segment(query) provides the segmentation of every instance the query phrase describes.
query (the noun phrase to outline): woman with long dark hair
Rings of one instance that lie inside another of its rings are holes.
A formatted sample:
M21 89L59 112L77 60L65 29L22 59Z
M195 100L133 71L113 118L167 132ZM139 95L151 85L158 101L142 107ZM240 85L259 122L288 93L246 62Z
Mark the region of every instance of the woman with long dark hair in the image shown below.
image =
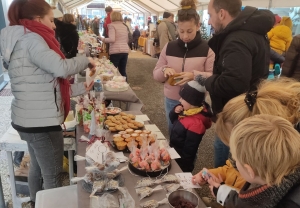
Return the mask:
M70 106L70 97L85 93L92 88L84 83L70 85L67 77L74 74L78 73L86 68L90 62L94 66L93 60L85 57L78 57L71 59L66 59L62 52L60 51L59 44L55 38L55 29L53 13L52 9L46 1L40 0L14 0L10 6L8 12L9 26L1 30L0 50L5 62L9 64L8 71L11 83L11 87L14 97L11 108L12 121L12 125L18 132L22 140L27 142L31 160L28 180L30 193L31 203L33 205L35 201L37 192L43 189L57 188L61 186L61 175L63 164L63 135L61 126L69 112Z

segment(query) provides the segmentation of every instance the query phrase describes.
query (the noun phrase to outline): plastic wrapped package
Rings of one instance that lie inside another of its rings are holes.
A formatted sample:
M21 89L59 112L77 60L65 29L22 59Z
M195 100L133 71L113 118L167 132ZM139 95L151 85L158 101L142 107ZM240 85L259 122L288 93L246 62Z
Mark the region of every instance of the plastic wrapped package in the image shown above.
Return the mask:
M94 181L93 175L92 173L88 173L86 174L82 177L75 177L71 179L72 184L73 183L76 183L82 180L83 180L87 183L93 183Z
M119 182L115 180L108 180L105 186L105 189L103 190L108 191L114 191L119 189Z
M119 191L123 194L119 194L121 195L119 198L120 208L125 208L123 207L128 208L135 207L135 202L131 195L130 194L126 187L119 187Z
M179 183L179 181L177 177L174 175L171 174L163 176L160 180L160 182L165 183L163 182L170 183Z
M90 198L90 207L88 208L119 208L119 203L117 198L112 195L108 193L104 193L101 197L95 196L94 196Z
M157 184L153 179L149 178L144 178L137 181L137 183L136 188L145 187L152 186L156 184Z
M168 184L162 187L164 188L164 189L168 194L173 192L179 189L181 186L182 185L178 184L174 183L176 184Z
M163 189L161 185L158 186L154 188L155 189L148 187L143 187L136 189L136 192L140 199L141 200L146 197L150 196L153 192L158 191Z
M104 189L106 185L106 181L104 180L100 180L102 181L94 181L93 185L92 194L91 192L90 197L94 196L96 192L103 192Z
M165 199L164 199L160 201L152 200L146 201L146 202L141 204L141 206L140 204L141 208L156 208L160 206L161 205L168 203L168 201L166 197Z

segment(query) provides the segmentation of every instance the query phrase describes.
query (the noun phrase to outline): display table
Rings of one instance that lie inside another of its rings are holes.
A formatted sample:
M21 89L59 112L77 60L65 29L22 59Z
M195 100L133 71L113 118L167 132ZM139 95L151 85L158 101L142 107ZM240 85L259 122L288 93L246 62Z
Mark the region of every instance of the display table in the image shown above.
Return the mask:
M128 90L120 92L116 92L108 91L104 89L104 94L105 98L109 100L125 102L126 104L126 110L133 111L137 110L141 110L143 104L141 101L130 87L129 86ZM85 77L80 75L81 74L77 74L77 82L85 82L86 78Z
M155 192L149 197L144 198L140 201L135 191L136 182L143 177L132 175L127 169L121 173L125 180L124 187L126 187L132 197L135 201L135 207L140 207L140 203L142 203L152 199L159 201L166 198L166 192L163 190ZM78 207L83 208L88 208L90 205L90 199L89 197L90 193L87 193L82 187L82 182L78 182L77 188L78 194ZM88 135L83 131L83 127L77 125L76 132L77 150L77 154L81 156L85 156L87 144L86 142L79 142L79 138L83 135ZM85 169L86 163L85 161L77 161L78 177L83 177L86 173ZM172 174L182 172L180 168L174 160L172 160L172 167L169 173ZM138 115L143 114L139 111L131 111L127 113ZM206 207L204 203L199 199L200 203L197 208L202 208ZM121 163L119 169L127 165L127 163ZM170 206L166 204L159 207L160 208L166 208ZM112 140L112 134L110 134L108 140ZM128 157L130 155L127 153L123 153ZM118 192L114 193L117 198Z
M26 141L22 140L16 130L11 126L7 131L2 137L0 140L0 150L6 151L9 171L11 190L13 205L14 208L21 208L21 204L24 202L28 201L31 199L29 197L21 198L17 196L16 191L15 179L14 174L14 170L12 152L15 151L28 151L28 149ZM73 138L64 138L64 151L68 151L69 163L69 177L72 178L73 176L73 152L71 151L75 150L75 139Z

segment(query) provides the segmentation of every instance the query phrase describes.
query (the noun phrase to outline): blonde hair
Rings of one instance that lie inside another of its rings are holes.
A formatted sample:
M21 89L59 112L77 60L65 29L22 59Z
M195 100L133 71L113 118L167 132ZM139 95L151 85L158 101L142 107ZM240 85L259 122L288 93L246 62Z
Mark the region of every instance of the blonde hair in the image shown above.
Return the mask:
M121 13L116 11L112 11L114 12L111 12L110 17L111 15L111 20L112 22L119 21L123 21L123 19Z
M72 14L64 14L63 19L62 21L66 23L71 23L75 21L74 15Z
M245 102L245 94L243 94L230 100L224 107L222 112L218 114L218 118L216 124L216 132L219 137L225 144L229 145L229 139L231 130L227 125L235 126L244 119L254 115L260 114L264 114L273 115L279 116L289 121L293 124L297 124L300 119L300 114L299 110L300 106L300 82L293 79L285 78L279 78L281 79L272 81L268 80L262 81L260 85L258 86L256 103L254 104L252 112L250 111Z
M267 183L267 185L279 185L286 175L290 174L299 168L300 160L300 134L295 130L290 122L278 116L262 114L245 119L235 126L230 137L230 147L233 158L243 165L247 164L253 169L254 173Z

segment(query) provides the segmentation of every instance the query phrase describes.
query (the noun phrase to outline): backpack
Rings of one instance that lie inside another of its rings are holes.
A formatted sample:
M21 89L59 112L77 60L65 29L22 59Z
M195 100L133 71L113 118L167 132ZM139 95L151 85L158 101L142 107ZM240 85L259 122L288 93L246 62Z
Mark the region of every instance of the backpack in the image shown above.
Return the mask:
M122 24L125 25L127 29L128 33L128 43L131 44L132 44L133 40L132 34L131 34L129 29L127 25L124 23Z

